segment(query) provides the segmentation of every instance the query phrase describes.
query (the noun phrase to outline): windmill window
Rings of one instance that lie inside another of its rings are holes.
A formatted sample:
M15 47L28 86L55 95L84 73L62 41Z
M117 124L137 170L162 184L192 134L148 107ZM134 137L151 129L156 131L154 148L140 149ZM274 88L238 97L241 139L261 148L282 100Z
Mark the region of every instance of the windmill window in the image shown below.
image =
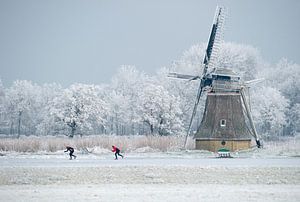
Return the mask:
M225 119L221 119L220 124L221 127L226 127L226 120Z

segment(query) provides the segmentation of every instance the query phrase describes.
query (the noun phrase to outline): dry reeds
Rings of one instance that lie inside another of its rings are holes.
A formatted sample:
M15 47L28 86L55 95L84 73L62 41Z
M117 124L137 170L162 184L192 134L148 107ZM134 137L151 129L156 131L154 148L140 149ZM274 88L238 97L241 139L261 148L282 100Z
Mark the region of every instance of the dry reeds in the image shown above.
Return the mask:
M269 152L274 154L283 155L287 154L292 155L299 156L300 154L300 148L299 144L300 142L300 136L294 136L296 137L291 137L281 138L280 140L274 141L270 141L265 144L265 149Z
M180 150L183 146L184 137L180 136L114 136L101 135L97 136L91 136L70 138L66 137L35 137L37 136L22 137L18 139L12 138L0 138L0 151L4 151L8 152L12 151L19 152L40 152L38 151L54 152L65 149L65 145L69 145L74 147L78 150L89 148L93 148L97 147L110 150L112 145L116 145L121 148L122 151L130 152L140 148L149 148L155 151L169 151ZM186 148L191 149L195 148L194 147L194 142L191 137Z

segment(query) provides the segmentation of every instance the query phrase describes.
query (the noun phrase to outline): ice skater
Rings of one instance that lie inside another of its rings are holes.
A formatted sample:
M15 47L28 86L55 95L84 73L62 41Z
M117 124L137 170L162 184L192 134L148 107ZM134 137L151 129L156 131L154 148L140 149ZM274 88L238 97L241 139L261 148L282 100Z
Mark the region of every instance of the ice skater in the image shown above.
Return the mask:
M120 154L120 149L115 146L112 146L112 152L115 152L115 160L119 159L118 158L117 156L121 156L123 159L123 155Z
M66 148L67 150L63 152L68 152L69 150L69 152L70 159L71 161L73 156L75 160L77 156L73 155L74 151L74 148L70 147L71 146L66 146Z

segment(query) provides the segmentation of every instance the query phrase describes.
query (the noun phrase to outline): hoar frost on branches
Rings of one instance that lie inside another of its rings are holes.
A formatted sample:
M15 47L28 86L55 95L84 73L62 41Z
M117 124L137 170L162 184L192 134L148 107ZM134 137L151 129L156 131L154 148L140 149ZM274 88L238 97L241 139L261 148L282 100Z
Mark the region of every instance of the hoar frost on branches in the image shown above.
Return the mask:
M269 139L273 137L278 137L283 131L283 127L286 123L286 117L285 113L287 109L289 103L287 99L283 96L281 94L277 89L270 87L256 87L252 97L252 101L253 105L252 109L254 121L258 129L263 137Z
M21 80L16 80L13 84L6 92L5 97L5 102L7 113L7 117L9 121L11 129L11 134L15 124L17 127L17 133L19 138L21 133L26 134L26 130L35 131L33 126L38 123L36 114L38 113L38 103L37 101L40 96L39 92L40 88L36 85L31 83L31 81Z
M264 69L260 73L261 77L266 78L266 84L275 88L279 90L284 97L289 100L289 104L287 109L285 113L287 118L287 123L285 127L285 135L294 135L300 133L299 123L299 119L300 113L298 105L300 105L300 65L290 62L287 59L283 58L275 65L271 65Z
M140 93L138 99L138 106L141 113L141 120L149 126L150 133L152 134L157 131L158 134L161 135L177 134L182 132L183 128L183 124L180 118L182 113L179 107L179 99L172 95L170 95L168 91L166 91L164 87L153 83L148 83L145 87Z
M258 50L251 46L227 42L222 44L220 49L219 56L217 59L217 67L231 68L232 69L237 73L240 75L243 80L250 80L256 78L257 74L259 68L263 68L265 65L262 60Z
M69 86L71 88L65 89L61 96L54 99L54 105L50 113L55 116L58 120L66 124L71 129L71 133L70 137L74 136L78 129L81 135L88 131L92 129L91 120L92 119L96 120L100 125L105 123L104 117L106 116L107 112L106 104L98 95L97 87L93 85L77 84Z
M127 133L136 134L140 133L138 129L140 125L139 118L140 114L137 109L137 104L138 94L143 88L143 83L146 77L145 77L144 73L138 71L135 66L123 65L119 70L117 74L113 77L111 86L108 89L107 97L109 105L110 113L111 128L111 132L115 131L116 134L122 134L126 133L126 128L129 130ZM124 127L128 125L129 127Z
M40 107L39 114L38 112L39 120L40 120L36 126L37 134L44 135L55 135L60 125L56 122L55 121L55 117L51 115L50 111L53 105L53 102L56 97L60 96L63 90L61 86L58 84L52 83L54 84L45 84L41 86L40 95L38 100Z

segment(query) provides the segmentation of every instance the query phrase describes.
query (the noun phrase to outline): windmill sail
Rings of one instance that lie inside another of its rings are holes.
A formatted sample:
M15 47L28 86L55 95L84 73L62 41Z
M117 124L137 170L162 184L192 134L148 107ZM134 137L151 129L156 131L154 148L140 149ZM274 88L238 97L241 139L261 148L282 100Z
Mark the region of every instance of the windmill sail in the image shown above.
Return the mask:
M223 7L217 7L216 10L216 12L211 31L206 52L203 63L204 65L203 75L207 74L207 70L209 67L213 68L215 63L215 60L218 54L223 36L224 25L225 19L225 8Z
M173 73L169 73L168 76L169 77L182 79L193 80L199 79L199 76L189 75L183 74Z

